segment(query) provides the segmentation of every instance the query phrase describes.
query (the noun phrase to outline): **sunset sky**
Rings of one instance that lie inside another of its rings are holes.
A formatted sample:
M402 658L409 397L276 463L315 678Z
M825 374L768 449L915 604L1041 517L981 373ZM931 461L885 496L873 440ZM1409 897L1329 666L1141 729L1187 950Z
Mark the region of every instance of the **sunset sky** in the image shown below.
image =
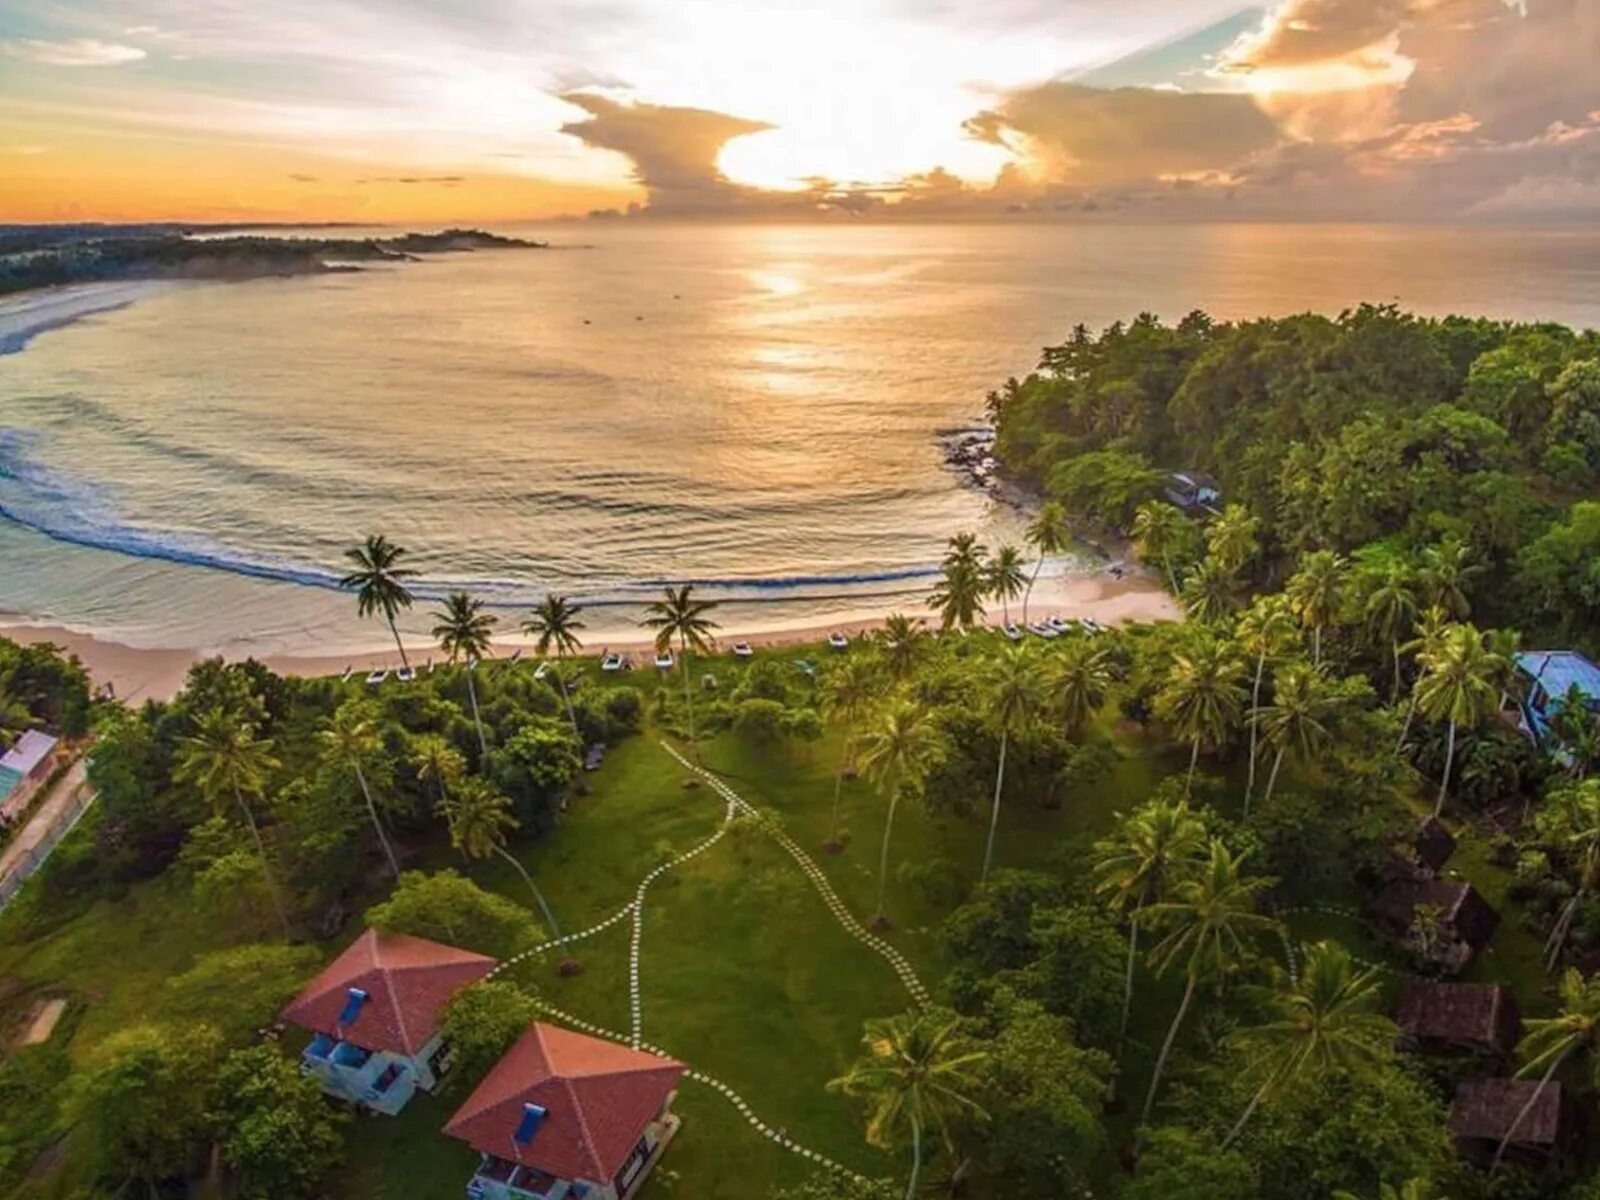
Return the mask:
M782 6L754 0L249 0L0 0L0 220L503 220L618 210L670 216L1004 216L1516 220L1583 220L1600 213L1600 0L1293 0L1266 8L1213 0L828 0Z

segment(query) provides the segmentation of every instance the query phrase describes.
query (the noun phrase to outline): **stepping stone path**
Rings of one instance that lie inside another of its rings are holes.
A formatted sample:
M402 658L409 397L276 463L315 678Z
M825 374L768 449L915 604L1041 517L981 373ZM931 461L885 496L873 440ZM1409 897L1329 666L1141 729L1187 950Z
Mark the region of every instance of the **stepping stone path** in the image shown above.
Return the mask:
M1280 910L1277 915L1282 918L1302 913L1310 913L1347 919L1360 924L1366 924L1366 917L1357 910L1345 907L1329 905L1303 905ZM1385 963L1369 960L1352 953L1351 959L1357 966L1376 970L1382 973L1397 977L1406 977L1408 972ZM1291 941L1286 931L1282 931L1279 936L1284 946L1291 981L1297 983L1298 955L1296 946ZM1310 942L1300 942L1298 948L1303 949L1310 946Z

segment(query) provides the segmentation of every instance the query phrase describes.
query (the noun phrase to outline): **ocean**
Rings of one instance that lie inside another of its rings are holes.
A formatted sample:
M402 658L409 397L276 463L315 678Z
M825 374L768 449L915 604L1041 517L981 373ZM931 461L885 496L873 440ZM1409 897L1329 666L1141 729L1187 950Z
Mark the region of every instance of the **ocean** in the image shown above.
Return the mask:
M461 586L504 608L507 622L548 589L597 605L590 625L627 627L638 603L668 582L692 581L728 606L726 624L801 623L915 603L950 532L969 528L992 540L1018 537L1019 516L944 465L940 436L982 420L984 395L1082 322L1092 327L1149 310L1174 320L1196 307L1228 319L1392 301L1415 310L1600 324L1600 231L1410 227L1207 225L730 225L608 221L497 230L551 240L556 249L443 255L415 264L309 278L146 287L126 306L58 324L0 359L0 611L137 645L260 653L335 654L382 648L387 635L333 588L345 549L376 530L409 548L424 600L404 624L425 634L429 598Z

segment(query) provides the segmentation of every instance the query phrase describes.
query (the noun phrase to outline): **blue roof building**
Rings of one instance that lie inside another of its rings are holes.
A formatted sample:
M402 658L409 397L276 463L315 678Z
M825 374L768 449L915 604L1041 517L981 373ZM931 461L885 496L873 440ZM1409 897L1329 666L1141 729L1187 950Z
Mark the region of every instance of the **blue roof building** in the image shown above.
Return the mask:
M1551 720L1575 689L1589 711L1600 714L1600 667L1575 650L1521 652L1515 656L1515 665L1526 686L1520 704L1522 730L1542 746L1549 737Z

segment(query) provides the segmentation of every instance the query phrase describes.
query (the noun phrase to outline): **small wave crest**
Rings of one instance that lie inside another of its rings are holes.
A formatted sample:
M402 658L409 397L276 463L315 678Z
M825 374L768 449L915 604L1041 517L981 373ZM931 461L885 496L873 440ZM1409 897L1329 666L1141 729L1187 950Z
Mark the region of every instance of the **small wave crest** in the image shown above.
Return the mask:
M344 571L231 546L200 536L143 527L120 514L108 488L50 466L37 456L39 436L31 431L0 427L0 518L62 543L143 559L214 570L283 584L338 590ZM534 603L549 590L571 591L584 604L595 606L636 606L656 597L664 586L691 584L715 599L754 604L909 594L938 573L931 565L907 565L871 571L763 576L677 578L657 577L596 583L584 588L583 581L494 578L418 578L411 589L419 600L438 600L451 591L468 590L496 607L522 607Z

